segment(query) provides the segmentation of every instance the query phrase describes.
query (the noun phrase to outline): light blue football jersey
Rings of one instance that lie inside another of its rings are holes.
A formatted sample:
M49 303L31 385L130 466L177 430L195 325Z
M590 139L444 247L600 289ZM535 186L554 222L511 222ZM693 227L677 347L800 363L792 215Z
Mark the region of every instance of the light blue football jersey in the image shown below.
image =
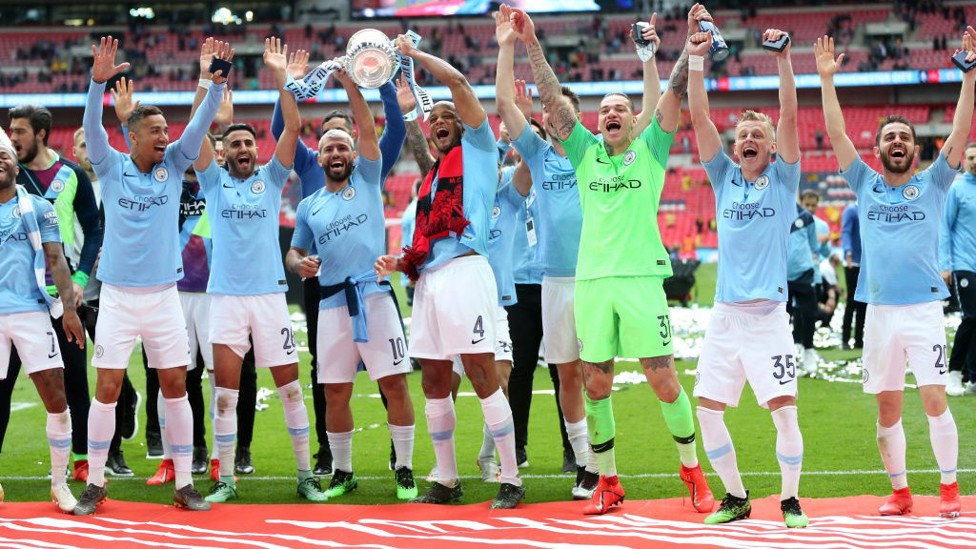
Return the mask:
M538 256L547 277L571 277L575 275L582 224L582 213L575 171L568 157L560 156L551 143L542 139L527 124L513 144L529 167L538 203Z
M48 307L45 297L40 291L34 272L34 263L35 253L28 236L30 231L21 214L16 193L11 200L0 205L0 314L9 314L39 311L47 313ZM52 204L42 197L32 194L28 196L33 204L42 243L52 242L61 243L57 215Z
M212 161L204 171L197 171L198 181L207 201L207 210L211 225L213 257L211 263L211 273L207 288L208 293L223 295L257 295L285 292L287 288L279 242L279 214L282 192L291 169L283 166L275 156L271 161L257 168L251 176L245 179L238 179Z
M841 173L857 196L862 248L861 266L855 298L865 303L880 305L903 305L929 302L943 299L948 296L948 290L938 270L938 243L947 192L957 172L948 166L944 155L940 153L930 166L899 187L892 187L886 184L882 175L872 169L858 157L846 171Z
M96 277L104 283L130 287L149 287L173 283L183 277L183 271L178 224L183 175L199 154L200 147L222 98L224 85L212 85L203 102L187 125L181 137L167 146L161 163L154 166L149 173L141 173L129 156L110 147L106 131L102 125L102 100L106 84L91 82L83 121L90 161L102 185L102 200L105 218L105 232L101 257Z
M489 254L488 258L494 274L500 306L514 305L517 301L515 291L514 268L514 254L515 234L520 228L517 219L518 210L524 210L525 197L522 197L511 183L515 168L509 167L503 169L491 215L491 225L488 244Z
M473 250L480 255L488 257L488 235L490 228L490 217L498 185L497 164L497 149L490 125L486 117L479 127L475 128L464 125L464 131L461 139L463 170L463 199L464 217L470 222L458 239L450 236L431 241L430 252L420 270L436 267ZM438 181L436 177L433 182L432 192L436 191Z
M377 258L385 254L385 219L380 177L382 164L380 160L373 161L360 157L347 185L340 192L331 192L324 187L302 200L297 209L295 228L291 246L303 250L315 249L321 259L319 282L322 286L337 285L350 277L355 278L373 272L373 266ZM320 301L320 308L329 308L347 305L344 293L339 292ZM364 296L388 290L377 283L375 274L370 281L360 283Z
M746 181L740 168L723 151L703 164L716 196L716 215L719 246L718 274L715 301L731 303L761 299L787 301L787 260L790 225L796 218L795 202L800 179L800 163L789 164L781 160L771 163L755 181Z

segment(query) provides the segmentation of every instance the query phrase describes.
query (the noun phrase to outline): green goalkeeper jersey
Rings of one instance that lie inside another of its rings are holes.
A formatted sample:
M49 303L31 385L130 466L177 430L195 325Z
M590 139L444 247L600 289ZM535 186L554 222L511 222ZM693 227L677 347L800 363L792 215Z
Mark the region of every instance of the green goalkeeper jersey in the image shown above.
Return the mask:
M577 280L627 276L652 276L666 278L672 275L670 259L662 242L657 220L657 215L664 183L665 169L674 134L663 131L656 120L621 154L609 157L602 141L590 132L578 121L572 133L563 144L577 175L583 219L576 276Z

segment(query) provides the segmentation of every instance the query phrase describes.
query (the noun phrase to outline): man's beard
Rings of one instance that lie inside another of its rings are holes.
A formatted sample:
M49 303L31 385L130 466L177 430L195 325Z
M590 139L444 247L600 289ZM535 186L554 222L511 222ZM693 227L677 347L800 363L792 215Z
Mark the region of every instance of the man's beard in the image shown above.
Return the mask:
M39 151L38 147L36 142L32 141L30 147L22 149L24 157L18 161L23 164L28 164L33 161L36 157Z
M328 169L328 175L334 182L339 183L343 182L348 180L353 170L353 166L352 163L345 163L343 168L338 175L335 174L335 170L331 168Z
M885 154L881 155L881 160L883 165L886 170L897 174L902 174L906 173L911 169L914 162L914 151L908 150L905 157L906 162L903 168L892 165L890 154Z

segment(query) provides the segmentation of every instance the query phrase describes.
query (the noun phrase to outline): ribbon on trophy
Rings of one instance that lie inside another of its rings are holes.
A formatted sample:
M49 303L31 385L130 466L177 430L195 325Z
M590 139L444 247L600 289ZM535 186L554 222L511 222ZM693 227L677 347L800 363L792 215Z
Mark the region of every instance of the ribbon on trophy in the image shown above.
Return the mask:
M417 119L422 112L424 120L428 118L433 106L433 102L428 92L416 83L414 72L414 60L398 51L397 56L399 61L400 69L404 77L414 94L417 103L417 107L409 113L404 113L404 121L410 121ZM420 35L409 29L405 34L412 40L414 47L418 46L421 40Z
M325 61L306 75L302 80L296 80L289 74L284 88L295 95L296 99L301 100L306 100L311 99L317 96L328 80L333 73L342 68L341 58Z

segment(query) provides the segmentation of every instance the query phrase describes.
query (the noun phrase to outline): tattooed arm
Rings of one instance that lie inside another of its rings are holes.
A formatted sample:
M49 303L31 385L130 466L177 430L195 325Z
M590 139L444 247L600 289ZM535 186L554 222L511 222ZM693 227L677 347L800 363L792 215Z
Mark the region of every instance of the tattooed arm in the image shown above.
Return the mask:
M659 101L655 117L660 127L666 132L671 132L676 129L682 101L688 95L688 50L683 50L671 73L667 89ZM700 31L699 21L711 21L712 17L703 5L695 3L688 13L688 37Z
M426 175L433 166L435 160L431 154L428 144L427 138L423 133L418 119L406 122L407 138L407 143L408 147L413 154L422 175Z
M682 101L687 96L688 82L688 51L683 51L672 71L667 89L659 101L655 113L655 117L662 130L670 133L676 129Z
M569 138L578 120L573 108L562 96L560 84L546 58L542 46L535 35L534 24L529 16L524 11L502 4L499 9L502 15L508 14L513 27L520 40L524 42L526 46L533 74L543 107L550 113L551 123L558 139L564 141Z

